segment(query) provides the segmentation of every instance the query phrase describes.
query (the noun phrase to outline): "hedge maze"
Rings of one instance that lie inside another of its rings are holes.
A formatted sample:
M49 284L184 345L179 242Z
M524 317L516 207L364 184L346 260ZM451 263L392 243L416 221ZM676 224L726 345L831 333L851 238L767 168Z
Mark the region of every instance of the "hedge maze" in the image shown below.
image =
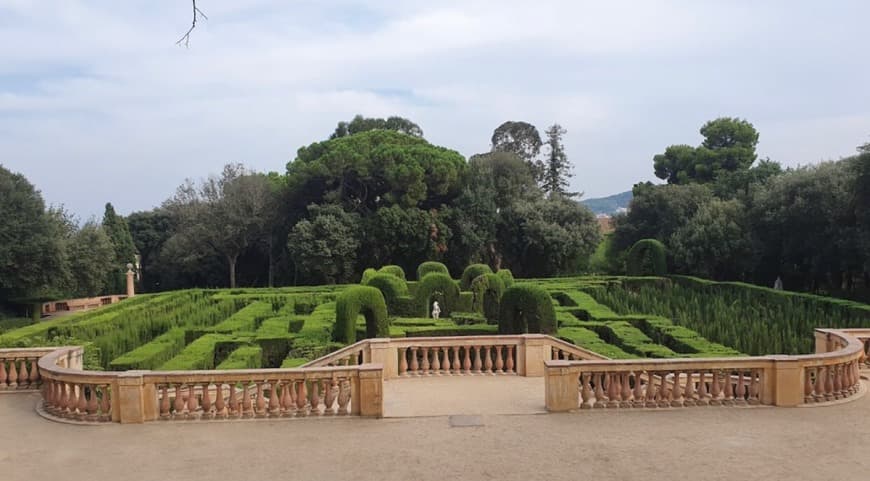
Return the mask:
M870 306L848 301L779 291L738 283L717 283L689 277L587 277L516 280L505 270L494 273L484 265L471 265L455 280L441 263L428 262L413 272L417 280L409 280L397 265L368 270L360 285L261 289L190 290L141 295L111 306L22 326L0 335L0 347L79 344L86 346L86 366L91 369L118 370L144 369L153 370L228 369L267 367L296 367L362 338L482 335L531 332L546 333L612 358L722 357L739 355L810 353L813 348L813 327L870 327ZM441 319L431 319L431 303L436 299L441 307ZM655 262L643 261L644 269Z

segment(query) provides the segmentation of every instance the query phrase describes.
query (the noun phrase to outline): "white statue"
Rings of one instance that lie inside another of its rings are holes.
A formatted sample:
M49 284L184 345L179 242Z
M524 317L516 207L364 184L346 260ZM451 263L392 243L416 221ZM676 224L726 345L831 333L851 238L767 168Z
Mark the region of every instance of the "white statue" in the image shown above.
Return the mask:
M774 284L774 289L777 290L783 290L783 281L782 283L781 277L778 276Z
M432 318L437 320L439 317L441 310L439 305L437 301L435 301L434 300L431 315L432 313Z

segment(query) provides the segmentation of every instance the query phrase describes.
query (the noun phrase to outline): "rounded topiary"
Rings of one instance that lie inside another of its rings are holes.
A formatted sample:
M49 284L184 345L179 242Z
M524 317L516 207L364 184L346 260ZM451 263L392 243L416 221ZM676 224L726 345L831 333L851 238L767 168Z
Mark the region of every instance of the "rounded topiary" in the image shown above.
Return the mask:
M505 288L511 287L514 283L514 277L512 273L509 269L499 269L496 273L501 279L503 281Z
M491 274L492 272L491 268L485 264L471 264L464 270L460 280L460 289L463 291L469 291L472 281L479 276L485 274Z
M367 285L379 289L383 294L388 310L392 313L395 307L398 298L408 296L408 288L405 282L393 275L384 273L377 273L368 280Z
M417 300L421 305L425 307L427 317L431 316L431 309L432 301L438 300L441 311L441 316L448 317L457 304L460 292L456 283L449 275L440 273L428 273L419 283L417 289Z
M629 251L626 261L626 268L628 276L663 276L667 274L666 252L665 247L660 241L653 239L643 239L636 242Z
M388 265L381 267L378 271L378 273L388 274L399 278L404 281L406 280L405 273L401 266L396 265Z
M373 268L368 268L364 270L360 283L360 284L365 285L367 285L369 280L374 276L378 274L377 270Z
M336 319L333 331L333 339L339 342L350 343L356 342L356 322L358 315L362 314L365 318L366 324L366 337L389 337L389 320L387 316L387 309L384 297L379 289L369 286L355 286L346 289L339 294L336 299Z
M552 300L548 292L541 287L530 284L517 284L505 290L501 298L498 322L499 334L518 334L531 333L554 334L557 329L556 315Z
M474 279L471 284L471 290L473 293L473 310L484 315L487 321L494 321L498 319L500 299L505 290L505 286L501 277L496 274L484 274Z
M433 273L441 273L449 275L449 271L447 267L442 263L434 261L428 261L420 264L417 269L417 281L421 280L426 274Z

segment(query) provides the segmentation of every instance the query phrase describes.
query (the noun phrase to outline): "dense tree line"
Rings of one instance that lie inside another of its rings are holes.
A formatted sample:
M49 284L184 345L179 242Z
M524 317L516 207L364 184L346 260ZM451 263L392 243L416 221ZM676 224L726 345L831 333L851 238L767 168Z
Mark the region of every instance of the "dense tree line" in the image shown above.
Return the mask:
M870 280L870 154L863 145L856 156L812 166L783 170L777 163L766 160L755 162L758 133L750 123L740 119L722 118L707 123L700 130L705 139L698 148L684 145L671 146L653 159L655 174L669 183L662 185L640 183L633 188L634 198L627 213L614 218L616 230L608 240L606 262L595 267L618 273L624 266L625 254L636 241L647 238L657 239L667 246L669 271L722 280L741 280L772 286L779 276L787 289L865 297Z

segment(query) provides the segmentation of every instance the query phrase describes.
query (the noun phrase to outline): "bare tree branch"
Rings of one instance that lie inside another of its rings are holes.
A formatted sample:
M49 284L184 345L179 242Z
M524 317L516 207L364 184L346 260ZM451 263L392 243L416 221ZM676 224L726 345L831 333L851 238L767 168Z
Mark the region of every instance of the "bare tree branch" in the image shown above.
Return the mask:
M193 13L191 26L187 32L175 43L178 45L183 45L187 48L189 47L189 43L190 35L196 27L197 21L200 17L204 20L208 20L208 18L201 10L197 8L196 4L196 0L192 0L192 11Z

